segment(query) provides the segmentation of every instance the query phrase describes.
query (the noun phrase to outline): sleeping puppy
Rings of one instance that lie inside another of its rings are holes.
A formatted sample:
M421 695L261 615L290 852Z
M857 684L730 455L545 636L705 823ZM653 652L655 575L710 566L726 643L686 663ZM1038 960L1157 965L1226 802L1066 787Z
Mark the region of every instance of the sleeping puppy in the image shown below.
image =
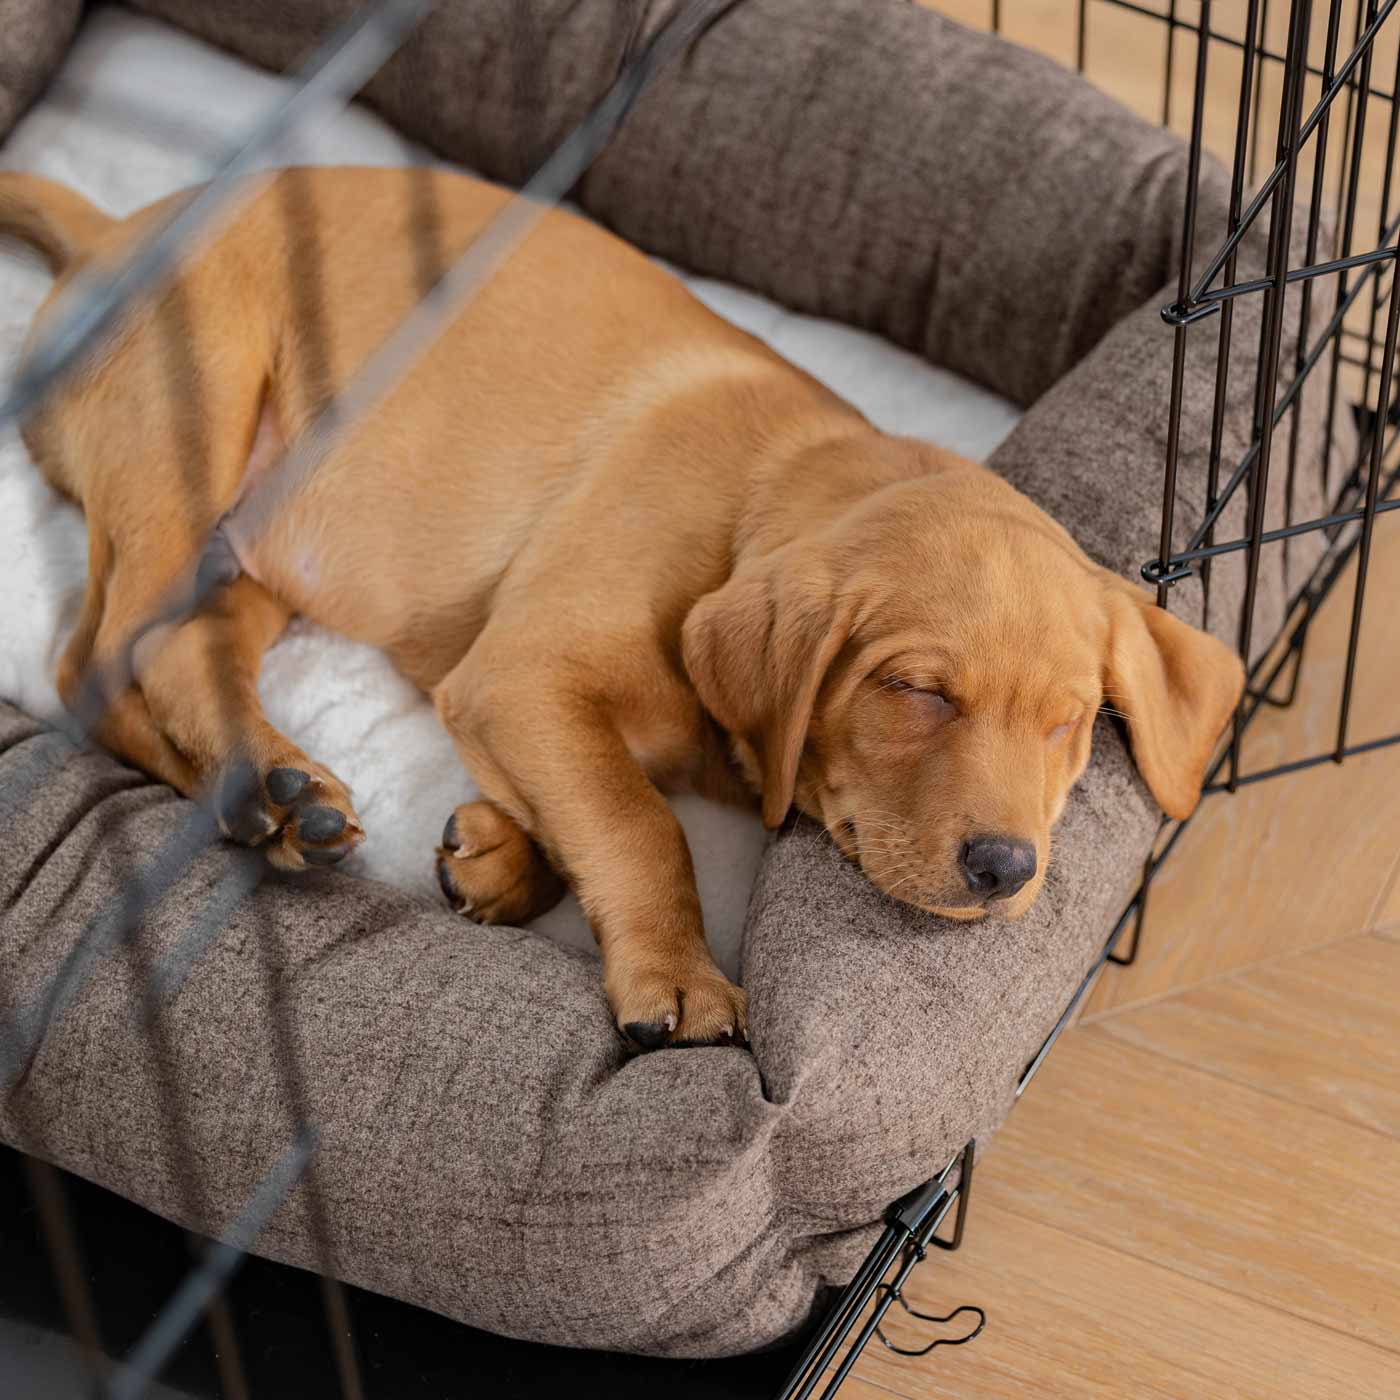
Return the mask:
M990 472L922 442L889 436L759 342L709 313L672 277L597 226L553 212L375 413L355 426L261 535L225 526L241 571L194 620L145 638L135 651L135 682L112 701L98 737L118 754L188 794L211 793L226 831L286 870L336 862L364 837L344 784L268 724L257 698L260 658L295 612L383 650L431 699L483 797L451 813L435 861L446 898L469 919L527 922L574 886L598 940L613 1016L632 1046L705 1045L744 1037L745 999L708 954L688 846L663 794L681 787L760 806L770 828L795 806L814 817L881 890L933 913L961 919L1022 915L1044 881L1051 828L1088 759L1094 714L1105 701L1127 716L1135 762L1164 811L1181 818L1194 808L1211 748L1242 691L1242 667L1226 646L1152 606L1149 596L1092 564L1061 527ZM196 558L203 540L416 301L423 281L410 213L432 195L444 260L460 253L508 194L455 173L311 168L277 175L25 430L35 461L87 514L91 552L85 606L56 678L70 706L89 664L108 665ZM0 175L0 227L39 247L63 281L153 228L170 201L117 223L66 189L30 175Z

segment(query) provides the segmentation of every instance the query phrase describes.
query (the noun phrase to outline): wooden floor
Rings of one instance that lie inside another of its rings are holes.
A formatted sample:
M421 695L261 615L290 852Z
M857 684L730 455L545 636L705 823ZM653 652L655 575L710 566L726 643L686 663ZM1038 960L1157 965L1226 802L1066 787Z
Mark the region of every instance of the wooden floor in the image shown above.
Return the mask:
M1164 871L1138 967L1104 975L1080 1024L1067 1033L980 1164L963 1249L936 1256L917 1270L908 1296L913 1307L940 1314L968 1301L987 1309L987 1329L973 1344L906 1361L872 1343L842 1394L858 1400L886 1397L1045 1397L1400 1398L1400 749L1211 800ZM1318 623L1297 705L1263 719L1251 747L1261 761L1325 749L1330 742L1350 614L1351 580L1343 579ZM1400 729L1400 520L1378 526L1354 735L1366 737ZM1135 63L1160 73L1160 55L1111 38L1126 21L1091 3L1097 60L1107 66L1107 86L1146 112L1161 104ZM1002 0L1012 36L1065 58L1073 0ZM935 7L982 25L990 7L982 0L936 0ZM891 1338L914 1345L933 1335L921 1324L895 1323Z
M930 1397L1287 1397L1291 1400L1400 1397L1400 924L1333 943L1324 953L1302 952L1068 1032L979 1167L963 1248L920 1266L908 1294L912 1306L939 1315L969 1301L987 1310L987 1328L973 1344L908 1361L871 1346L852 1374L851 1396ZM903 1321L890 1330L895 1340L917 1345L933 1333Z

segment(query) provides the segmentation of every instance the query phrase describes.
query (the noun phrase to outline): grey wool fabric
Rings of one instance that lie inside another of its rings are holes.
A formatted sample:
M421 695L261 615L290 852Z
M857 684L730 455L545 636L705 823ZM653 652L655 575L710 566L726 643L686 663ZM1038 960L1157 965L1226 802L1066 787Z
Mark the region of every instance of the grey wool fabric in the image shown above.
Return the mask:
M754 893L742 952L753 1048L668 1051L628 1060L610 1024L595 963L528 932L480 929L383 887L332 872L263 880L248 853L206 841L124 943L111 938L133 870L181 836L198 809L106 758L0 708L0 1011L7 1029L0 1136L206 1233L222 1232L289 1148L298 1111L318 1126L314 1171L272 1218L254 1248L501 1332L574 1345L704 1357L778 1341L807 1320L822 1285L844 1283L870 1245L886 1204L938 1171L969 1137L987 1138L1011 1107L1016 1083L1130 896L1159 818L1112 722L1099 719L1093 761L1060 822L1046 890L1024 921L991 929L939 920L883 897L808 822L796 821L772 840ZM1031 406L992 464L1059 518L1101 562L1130 575L1155 551L1173 336L1159 318L1179 244L1186 150L1051 63L896 0L747 0L719 22L646 98L579 191L586 210L650 252L880 333ZM483 173L517 183L612 78L627 38L612 0L442 5L366 94L400 128ZM279 68L300 58L357 0L145 0L138 6ZM1196 334L1186 370L1179 538L1200 512L1214 383L1209 338ZM1244 353L1225 405L1226 470L1249 443L1253 384ZM1271 635L1306 558L1265 560L1258 636ZM1230 636L1242 579L1238 560L1215 571L1211 626ZM1224 176L1209 166L1202 177L1202 248L1224 225ZM1298 437L1306 463L1323 452L1317 402L1304 399ZM1236 345L1258 343L1258 298L1236 308ZM331 1255L318 1261L310 1224L318 1199ZM1201 595L1184 584L1176 607L1197 620ZM1241 276L1260 266L1257 237L1242 251ZM1298 513L1317 505L1300 471Z
M82 10L82 0L0 0L0 139L5 135L37 96L59 65L77 28Z

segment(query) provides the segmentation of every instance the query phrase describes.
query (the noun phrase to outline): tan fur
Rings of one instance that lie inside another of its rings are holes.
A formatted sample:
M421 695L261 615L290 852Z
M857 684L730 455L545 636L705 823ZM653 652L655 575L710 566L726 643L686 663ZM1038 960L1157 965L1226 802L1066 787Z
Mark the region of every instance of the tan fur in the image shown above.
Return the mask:
M234 537L246 573L202 616L149 646L102 736L117 752L189 792L218 783L238 764L309 772L318 798L351 823L327 859L359 839L347 791L266 724L256 698L258 659L293 611L384 650L432 699L485 799L453 814L438 857L445 890L478 918L525 920L556 900L562 872L578 893L604 953L606 987L617 1020L638 1043L710 1041L744 1033L745 996L722 977L706 949L689 850L662 792L683 786L761 805L771 827L795 804L818 819L881 888L924 908L963 918L987 913L958 868L962 843L981 834L1034 842L1037 874L996 913L1022 913L1043 882L1051 826L1088 759L1092 718L1103 700L1126 714L1138 765L1166 811L1180 817L1194 806L1211 748L1241 691L1241 667L1226 647L1152 607L1146 594L1094 567L1056 524L990 472L923 443L884 435L823 387L700 306L675 280L601 229L553 212L372 417L355 428L260 539ZM496 187L445 172L321 169L276 177L29 429L41 469L85 506L92 543L87 608L60 670L66 690L90 659L103 659L190 563L199 540L319 409L421 294L422 267L409 212L434 199L443 259L454 257L508 197ZM56 263L111 253L149 226L162 206L118 224L33 176L0 176L0 223L45 248ZM295 811L265 800L258 833L285 866L313 857Z

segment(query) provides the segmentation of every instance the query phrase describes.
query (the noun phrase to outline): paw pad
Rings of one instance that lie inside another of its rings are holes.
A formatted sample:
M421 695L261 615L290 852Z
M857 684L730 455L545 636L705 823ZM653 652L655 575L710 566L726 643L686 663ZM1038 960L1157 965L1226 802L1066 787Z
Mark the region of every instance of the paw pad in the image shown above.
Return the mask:
M623 1034L643 1050L651 1050L659 1048L666 1043L675 1026L675 1017L668 1015L664 1022L631 1022L622 1027Z
M265 780L266 791L271 799L279 805L289 805L300 795L310 780L310 775L303 770L290 767L279 767L271 770Z
M348 791L332 774L316 766L275 765L260 776L259 765L245 756L229 764L219 785L218 812L222 828L230 838L242 844L263 849L271 863L281 869L298 870L308 865L328 867L341 861L363 840L363 830L351 809Z
M332 840L344 831L347 823L344 813L330 807L315 805L302 810L298 823L299 834L306 840L320 844Z

